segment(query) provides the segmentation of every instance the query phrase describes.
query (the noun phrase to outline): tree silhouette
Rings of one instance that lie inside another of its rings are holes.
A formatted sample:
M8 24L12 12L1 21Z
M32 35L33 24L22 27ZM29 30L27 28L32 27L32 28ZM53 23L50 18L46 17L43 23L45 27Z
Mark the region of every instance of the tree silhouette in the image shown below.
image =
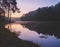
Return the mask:
M16 0L0 0L0 8L1 8L5 11L5 15L8 11L8 19L11 15L10 14L12 11L14 14L15 11L19 11L18 7L17 9L17 4Z

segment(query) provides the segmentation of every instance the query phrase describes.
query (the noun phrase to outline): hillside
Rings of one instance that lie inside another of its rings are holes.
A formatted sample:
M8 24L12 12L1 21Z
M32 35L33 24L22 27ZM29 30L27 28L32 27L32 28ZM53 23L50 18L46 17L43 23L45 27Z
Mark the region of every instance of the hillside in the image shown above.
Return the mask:
M54 6L47 7L39 8L37 10L29 12L30 13L25 14L25 16L21 17L21 20L26 21L60 21L60 3L59 3Z

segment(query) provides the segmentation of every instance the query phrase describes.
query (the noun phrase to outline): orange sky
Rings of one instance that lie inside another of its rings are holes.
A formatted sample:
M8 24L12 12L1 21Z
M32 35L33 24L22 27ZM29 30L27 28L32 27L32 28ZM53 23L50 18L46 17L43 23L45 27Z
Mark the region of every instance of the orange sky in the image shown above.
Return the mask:
M22 12L20 13L16 13L18 12L14 13L10 16L13 17L20 17L24 14Z

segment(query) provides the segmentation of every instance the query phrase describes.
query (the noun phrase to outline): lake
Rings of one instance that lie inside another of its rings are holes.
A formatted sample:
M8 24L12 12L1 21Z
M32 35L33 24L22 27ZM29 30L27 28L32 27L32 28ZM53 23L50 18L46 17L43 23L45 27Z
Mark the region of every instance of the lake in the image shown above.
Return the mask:
M18 21L18 22L13 23L9 24L8 23L5 27L9 29L11 32L15 32L18 36L18 38L23 39L21 40L32 41L34 43L35 43L41 46L42 47L60 47L60 22L22 22L22 23Z

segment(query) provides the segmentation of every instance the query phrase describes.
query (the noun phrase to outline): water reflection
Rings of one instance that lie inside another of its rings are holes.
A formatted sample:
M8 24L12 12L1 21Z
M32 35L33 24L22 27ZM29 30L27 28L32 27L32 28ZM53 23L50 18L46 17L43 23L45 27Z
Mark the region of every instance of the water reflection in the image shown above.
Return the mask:
M16 33L19 34L18 37L19 38L23 40L31 41L40 45L43 47L60 47L60 39L56 39L58 38L53 35L46 35L41 33L39 34L35 31L33 31L20 24L17 24L13 23L11 24L10 24L6 25L6 27L7 29L9 25L10 25L10 28L9 28L11 31Z

